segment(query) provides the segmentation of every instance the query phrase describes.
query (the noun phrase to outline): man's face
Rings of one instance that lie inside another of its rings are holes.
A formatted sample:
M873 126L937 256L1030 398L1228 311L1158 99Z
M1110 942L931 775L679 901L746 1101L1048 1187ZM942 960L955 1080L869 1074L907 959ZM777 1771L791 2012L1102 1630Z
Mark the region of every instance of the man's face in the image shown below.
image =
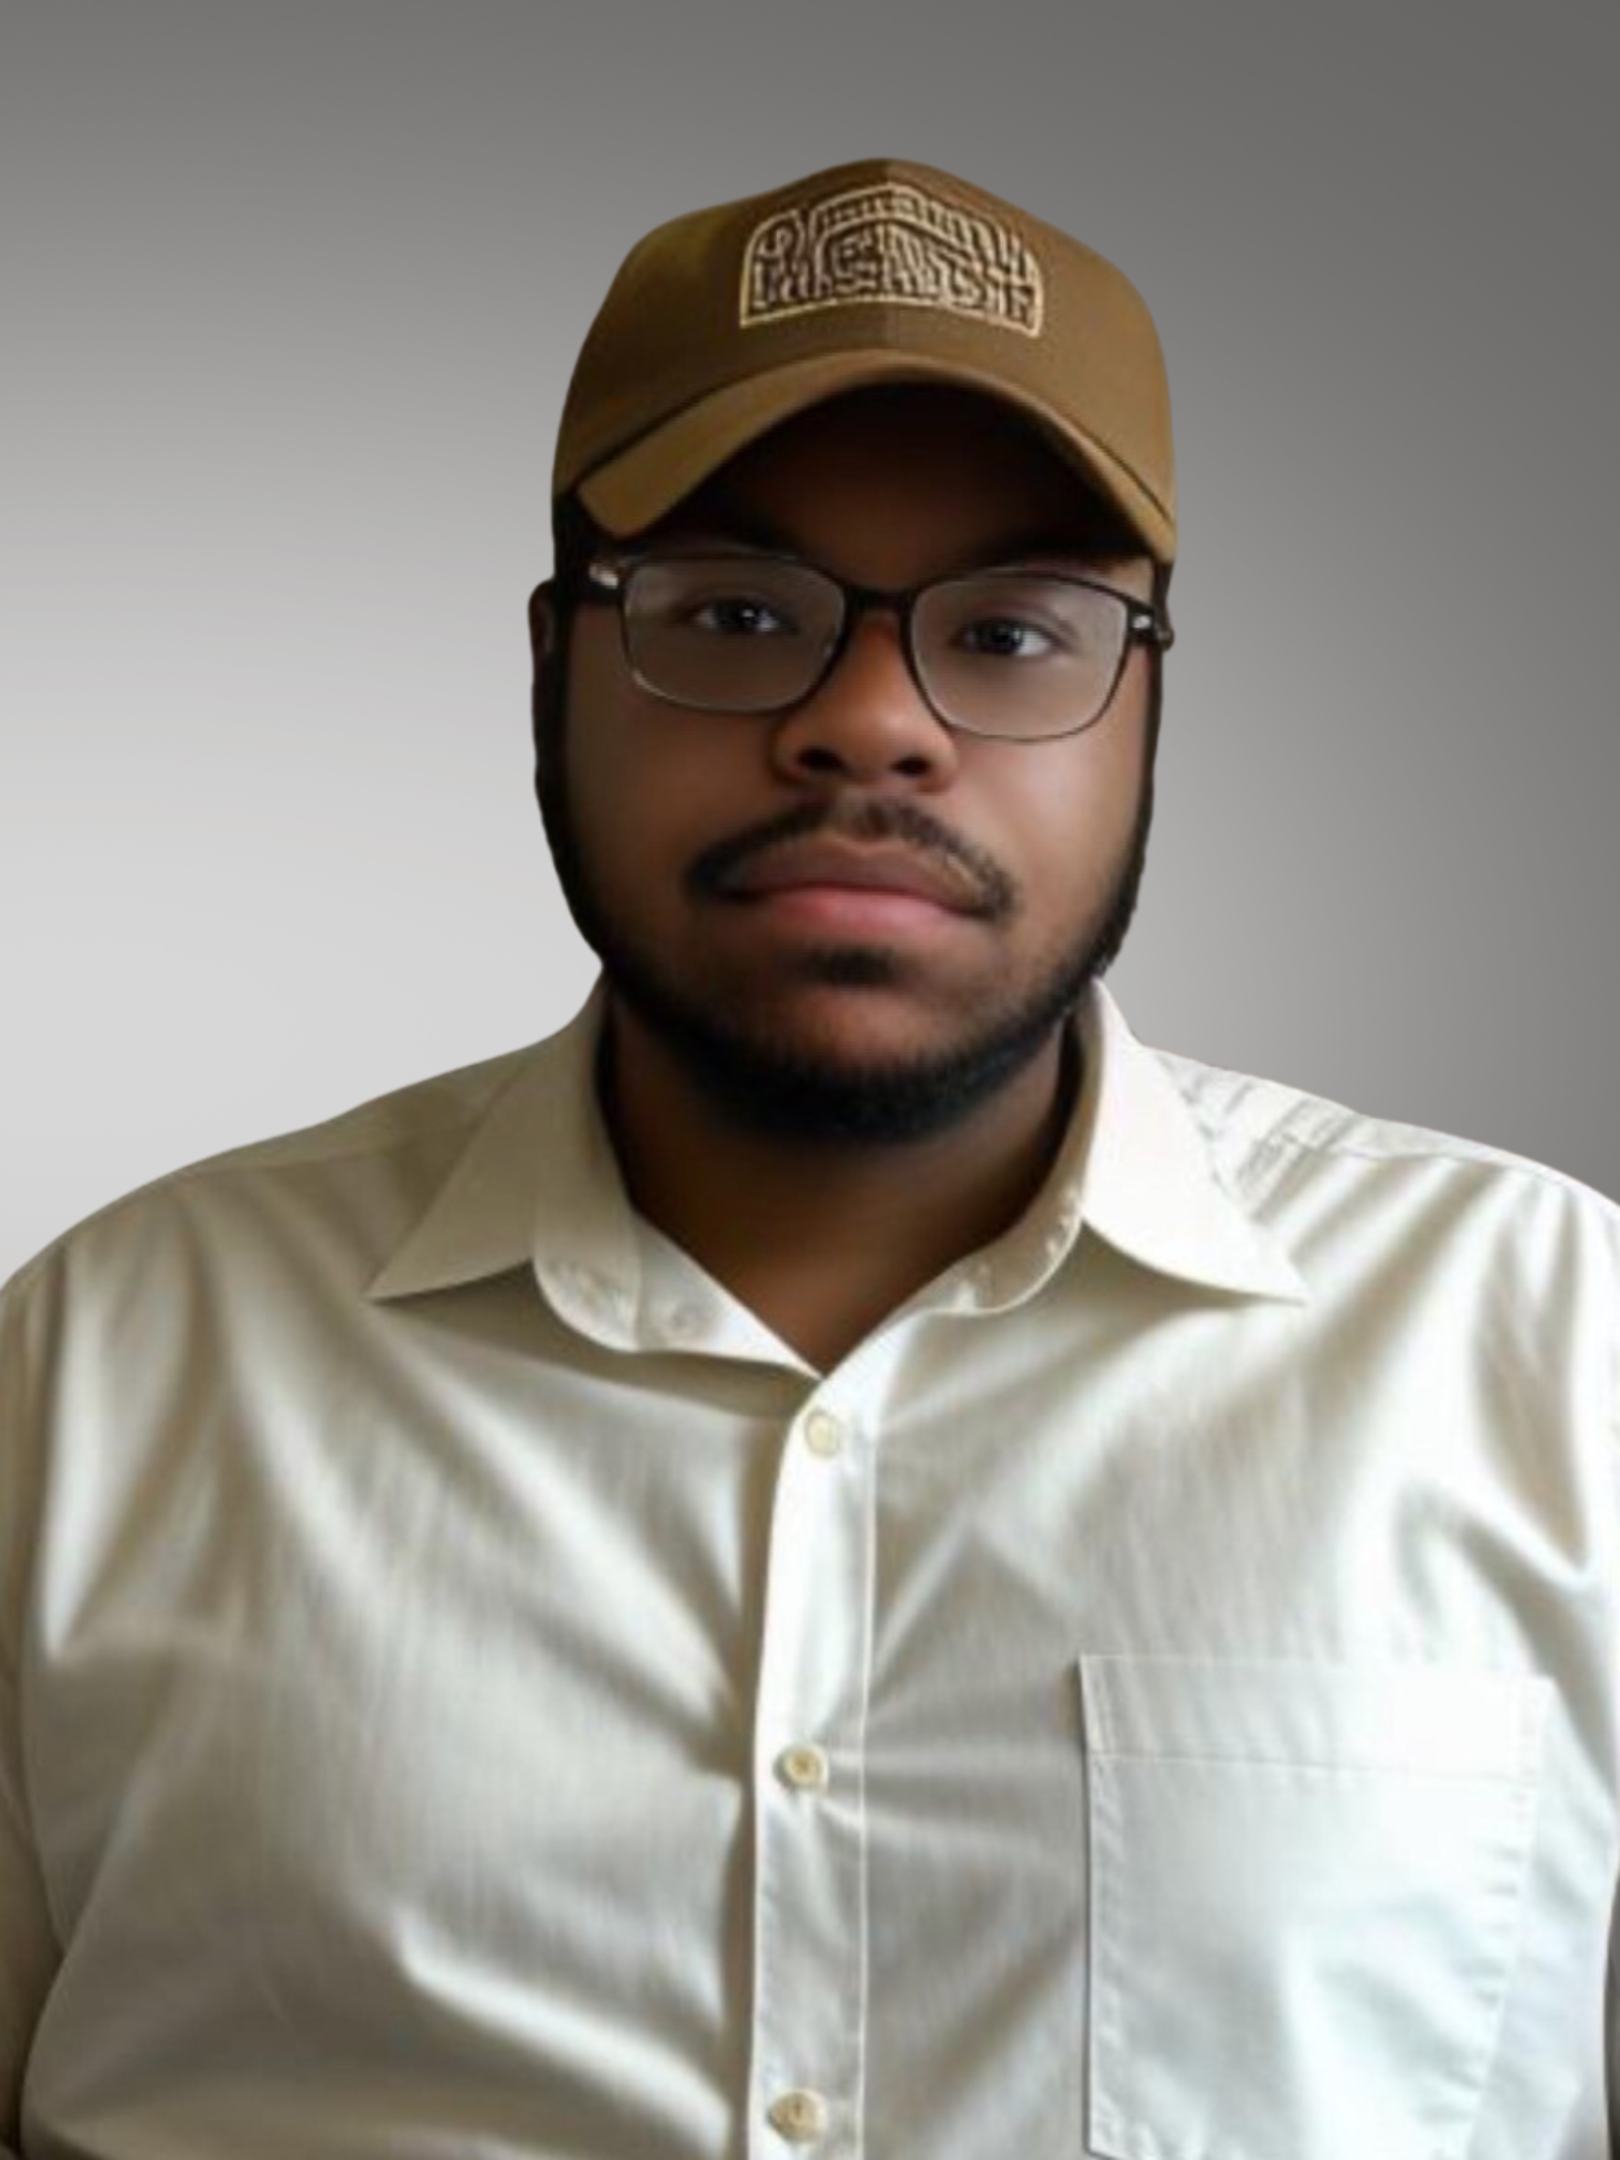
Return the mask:
M910 676L893 613L867 613L833 672L804 703L774 716L719 714L670 705L632 680L613 606L582 605L571 628L561 797L551 807L565 889L619 1009L670 1053L718 1110L751 1129L806 1141L896 1145L950 1128L1037 1057L1125 935L1145 852L1151 804L1152 661L1138 646L1105 715L1081 734L1035 742L971 737L940 723ZM761 440L627 553L654 544L772 545L855 583L887 590L1009 560L1081 569L1145 600L1152 590L1151 564L1122 555L1077 479L1004 409L964 392L910 386L854 395L816 408ZM761 890L812 837L883 850L949 878L949 905L850 892Z

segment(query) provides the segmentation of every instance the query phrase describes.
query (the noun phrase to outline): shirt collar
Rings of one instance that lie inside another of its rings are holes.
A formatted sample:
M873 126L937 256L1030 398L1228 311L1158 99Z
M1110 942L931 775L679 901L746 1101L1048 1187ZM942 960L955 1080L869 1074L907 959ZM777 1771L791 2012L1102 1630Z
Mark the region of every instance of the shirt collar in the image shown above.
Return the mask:
M1083 1084L1062 1147L1042 1196L1056 1203L1059 1225L1083 1226L1124 1254L1158 1273L1235 1293L1306 1303L1309 1289L1280 1240L1241 1205L1218 1171L1212 1143L1160 1054L1138 1042L1105 984L1094 981L1077 1016L1085 1058ZM1017 1240L1042 1216L1041 1202L1010 1235Z
M484 1113L429 1206L368 1287L378 1300L450 1287L529 1265L553 1295L574 1293L612 1333L633 1336L647 1238L626 1194L596 1088L597 1051L607 1005L602 978L571 1023L521 1056L515 1073ZM1309 1290L1279 1240L1246 1212L1218 1174L1210 1145L1187 1100L1156 1053L1137 1041L1105 985L1093 982L1077 1017L1084 1054L1082 1085L1057 1159L1034 1204L982 1257L975 1271L981 1307L1020 1303L1066 1259L1083 1227L1156 1273L1241 1294L1304 1302Z
M515 1073L481 1118L429 1206L368 1287L370 1297L386 1298L455 1286L555 1256L582 1279L630 1285L637 1268L636 1226L596 1090L596 1058L606 1007L605 981L600 977L572 1022L522 1055Z

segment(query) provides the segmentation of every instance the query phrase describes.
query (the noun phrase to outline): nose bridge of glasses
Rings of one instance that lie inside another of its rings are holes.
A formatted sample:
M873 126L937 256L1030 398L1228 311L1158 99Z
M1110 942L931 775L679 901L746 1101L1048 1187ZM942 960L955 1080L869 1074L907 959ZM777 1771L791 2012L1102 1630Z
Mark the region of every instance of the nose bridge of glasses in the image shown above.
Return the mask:
M909 700L936 725L941 721L924 684L914 639L914 612L917 589L897 590L864 586L844 581L837 582L842 602L840 626L824 661L817 689L826 689L830 677L872 664L867 657L874 649L884 655L884 668L898 671Z

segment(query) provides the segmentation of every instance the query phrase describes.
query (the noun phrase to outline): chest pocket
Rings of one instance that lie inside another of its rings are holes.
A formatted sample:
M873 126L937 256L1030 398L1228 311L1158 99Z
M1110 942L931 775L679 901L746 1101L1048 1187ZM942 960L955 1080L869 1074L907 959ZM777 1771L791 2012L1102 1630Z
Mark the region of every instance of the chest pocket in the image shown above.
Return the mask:
M1091 1902L1087 2152L1118 2160L1456 2160L1467 2150L1511 1976L1550 1683L1532 1675L1203 1658L1082 1657Z

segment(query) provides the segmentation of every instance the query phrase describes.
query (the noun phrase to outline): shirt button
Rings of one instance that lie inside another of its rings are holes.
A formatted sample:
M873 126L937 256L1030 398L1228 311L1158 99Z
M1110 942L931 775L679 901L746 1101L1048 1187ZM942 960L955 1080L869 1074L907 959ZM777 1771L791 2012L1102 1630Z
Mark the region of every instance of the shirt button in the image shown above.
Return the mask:
M683 1300L668 1308L664 1316L666 1332L674 1341L691 1341L701 1334L705 1325L705 1316L701 1307L694 1302Z
M805 1424L804 1433L806 1444L814 1454L826 1460L837 1456L843 1444L844 1429L839 1417L820 1409L810 1412Z
M777 1757L775 1767L781 1782L795 1791L824 1791L829 1784L829 1767L826 1755L816 1746L801 1743L788 1746Z
M806 2089L794 2089L781 2094L770 2106L767 2117L771 2124L788 2142L799 2144L810 2143L824 2135L827 2127L827 2110L825 2102L819 2094Z

